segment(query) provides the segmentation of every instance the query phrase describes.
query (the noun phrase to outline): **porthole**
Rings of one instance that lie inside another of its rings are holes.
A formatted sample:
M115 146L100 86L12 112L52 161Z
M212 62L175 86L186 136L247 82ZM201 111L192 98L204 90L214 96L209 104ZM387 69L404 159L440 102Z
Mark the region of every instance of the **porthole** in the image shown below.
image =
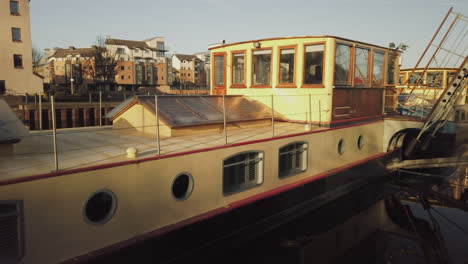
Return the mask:
M363 150L362 149L364 146L364 138L361 134L358 138L357 142L357 146L359 150Z
M338 144L338 153L341 155L345 154L344 153L344 140L342 139L341 138Z
M109 221L113 216L116 210L117 206L117 199L114 193L109 190L99 190L91 195L87 200L84 207L83 212L84 217L86 221L91 224L97 224L95 225L103 224Z
M194 184L193 182L193 178L190 174L186 173L179 173L175 178L172 185L172 194L175 200L184 200L188 198L191 194L193 189Z

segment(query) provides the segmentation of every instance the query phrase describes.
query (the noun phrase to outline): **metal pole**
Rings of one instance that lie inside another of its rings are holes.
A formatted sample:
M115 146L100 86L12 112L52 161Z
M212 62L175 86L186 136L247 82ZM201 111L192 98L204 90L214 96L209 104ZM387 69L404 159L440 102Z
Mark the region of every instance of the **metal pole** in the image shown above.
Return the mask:
M274 96L272 93L271 97L271 101L272 117L272 136L273 138L275 134L274 125Z
M39 117L39 130L42 130L42 94L40 94L39 97L39 115L38 113Z
M318 104L319 112L318 110L319 121L319 125L317 126L321 127L321 102L319 99Z
M37 107L37 94L34 94L34 106Z
M99 125L102 126L102 91L100 91L99 94Z
M159 96L155 95L155 111L156 125L157 149L157 154L160 155L160 136L159 119L159 112L158 101L158 97Z
M55 169L56 172L58 169L58 157L57 148L56 129L56 124L55 105L55 100L53 95L52 95L50 101L51 99L52 122L53 138L54 155Z
M90 92L88 92L89 98L89 103L92 103L92 96Z
M73 73L73 66L72 57L70 60L70 67L71 71L70 75L71 75L70 81L71 85L71 95L74 95L74 91L73 80L74 82Z
M308 97L309 105L309 122L311 125L312 121L312 112L311 108L312 110L311 101L311 95L310 93Z
M223 111L223 128L224 132L225 144L228 144L227 131L226 113L226 112L225 95L222 95Z

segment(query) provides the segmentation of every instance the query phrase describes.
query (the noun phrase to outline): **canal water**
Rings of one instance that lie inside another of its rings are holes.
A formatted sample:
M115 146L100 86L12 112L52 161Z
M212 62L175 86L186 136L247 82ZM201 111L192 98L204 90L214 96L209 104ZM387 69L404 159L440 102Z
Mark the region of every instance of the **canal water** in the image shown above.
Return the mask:
M431 205L428 211L415 199L410 199L406 188L403 193L401 188L392 181L386 180L367 185L328 204L305 214L289 216L286 222L257 227L257 232L240 232L226 239L221 239L203 244L192 244L184 237L175 234L166 238L163 242L155 240L145 242L95 260L91 263L224 263L228 264L249 263L289 263L293 264L312 263L458 263L468 263L468 212L439 203ZM192 236L204 236L199 232L194 232Z

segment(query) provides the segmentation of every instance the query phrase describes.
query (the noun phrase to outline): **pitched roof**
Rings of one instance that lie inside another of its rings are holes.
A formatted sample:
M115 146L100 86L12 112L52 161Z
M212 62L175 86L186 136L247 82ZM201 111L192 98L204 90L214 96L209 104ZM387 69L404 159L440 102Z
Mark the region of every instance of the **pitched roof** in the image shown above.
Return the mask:
M160 119L165 123L172 128L177 127L223 123L223 108L222 96L158 96L158 102ZM228 122L246 121L256 120L271 119L271 109L258 101L241 96L225 96L225 102L226 108L229 109L226 114L226 118ZM155 114L155 100L154 96L140 96L128 99L108 113L107 117L114 119L121 115L132 106L136 104L141 104L152 113ZM274 114L281 118L279 113Z
M60 48L56 49L54 54L50 57L61 58L66 57L69 55L79 55L85 57L90 57L94 55L95 55L95 49L93 48L84 48L66 49L65 49Z
M194 55L178 54L174 54L174 56L175 56L181 60L181 61L186 60L184 61L199 60L199 58Z
M109 38L108 40L107 38L105 43L108 45L119 45L126 46L131 49L137 49L135 48L142 49L147 49L157 51L157 49L153 47L150 47L146 42L142 41L127 40L119 39L111 39Z

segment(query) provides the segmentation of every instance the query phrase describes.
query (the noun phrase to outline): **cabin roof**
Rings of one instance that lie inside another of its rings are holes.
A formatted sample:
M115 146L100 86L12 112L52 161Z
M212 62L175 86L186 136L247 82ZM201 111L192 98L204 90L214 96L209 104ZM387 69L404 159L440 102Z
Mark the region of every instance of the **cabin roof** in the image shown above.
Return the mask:
M17 117L6 102L2 99L0 99L0 144L7 143L14 143L19 142L20 138L28 134L28 131L23 124Z
M159 118L171 128L200 125L224 123L223 112L223 103L222 96L158 96ZM271 108L258 101L241 96L225 96L226 114L226 118L227 122L262 120L271 118ZM147 109L153 114L155 114L155 96L138 96L128 99L108 113L107 117L113 120L122 114L136 104L140 104ZM275 113L275 117L281 117L280 113Z
M349 39L336 36L327 35L323 35L321 36L304 36L284 37L270 38L260 39L245 41L237 42L233 43L221 44L218 46L209 47L208 49L210 50L222 48L230 46L248 43L260 41L285 40L288 39L315 38L334 38L339 40L348 41L349 41L362 44L371 46L384 49L388 49L388 47L385 47L373 44L363 42Z

